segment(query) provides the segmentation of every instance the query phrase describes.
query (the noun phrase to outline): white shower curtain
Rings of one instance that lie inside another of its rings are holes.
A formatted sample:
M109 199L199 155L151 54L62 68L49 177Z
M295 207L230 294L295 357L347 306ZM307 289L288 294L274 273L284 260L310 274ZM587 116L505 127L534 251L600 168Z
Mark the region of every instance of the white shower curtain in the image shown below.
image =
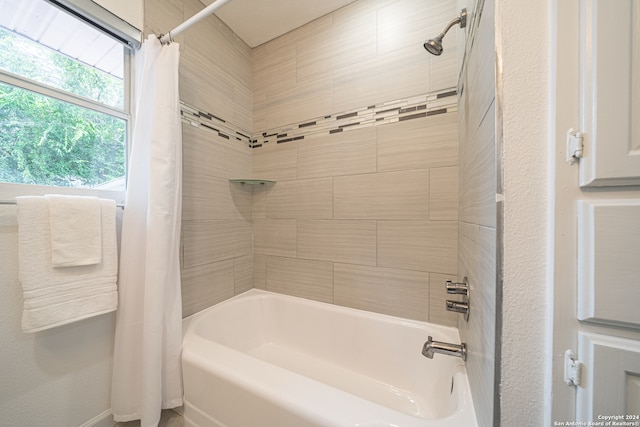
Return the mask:
M132 149L129 162L128 186L123 217L119 280L119 305L117 317L113 367L111 408L116 421L142 420L141 427L158 426L161 409L182 406L182 388L180 358L182 339L182 321L179 255L181 214L182 150L178 84L179 45L175 43L164 46L151 34L135 56L135 111Z

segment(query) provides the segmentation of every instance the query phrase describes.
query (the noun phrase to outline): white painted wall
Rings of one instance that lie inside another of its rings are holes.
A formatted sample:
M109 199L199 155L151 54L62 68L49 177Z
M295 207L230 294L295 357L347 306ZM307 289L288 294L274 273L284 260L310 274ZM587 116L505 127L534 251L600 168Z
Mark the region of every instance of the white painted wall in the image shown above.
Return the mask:
M142 30L144 25L143 18L143 0L129 0L125 1L117 0L91 0L93 1L111 12L136 28Z
M552 345L545 331L548 315L546 305L548 288L550 288L548 252L552 235L550 231L550 154L552 138L550 128L550 55L549 44L551 39L550 10L549 0L531 2L504 0L496 0L496 46L498 58L498 104L501 111L504 148L504 287L502 310L503 320L502 339L501 426L540 426L550 406L551 393L545 393L546 355Z

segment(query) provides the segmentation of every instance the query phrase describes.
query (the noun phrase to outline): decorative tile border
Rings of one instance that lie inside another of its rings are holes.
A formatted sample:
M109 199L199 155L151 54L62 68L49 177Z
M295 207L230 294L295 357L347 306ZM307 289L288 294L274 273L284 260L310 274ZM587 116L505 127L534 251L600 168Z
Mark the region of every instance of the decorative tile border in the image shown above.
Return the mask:
M424 95L382 103L336 114L321 117L301 123L270 130L254 136L251 142L251 148L258 148L268 144L280 144L304 139L319 134L333 134L358 129L425 117L449 112L457 111L457 91L454 87Z
M200 127L201 126L217 133L221 137L230 140L235 140L240 141L251 147L251 137L241 129L229 122L212 114L200 110L196 107L191 106L181 101L180 104L181 114L182 120L196 127Z
M259 148L265 145L286 143L300 140L321 134L334 134L372 126L376 126L414 119L422 118L433 115L457 111L457 88L451 88L440 91L414 97L392 101L325 116L310 120L304 122L270 130L250 136L234 125L221 118L181 102L181 114L183 120L195 126L201 126L217 133L220 137L245 143L251 148Z

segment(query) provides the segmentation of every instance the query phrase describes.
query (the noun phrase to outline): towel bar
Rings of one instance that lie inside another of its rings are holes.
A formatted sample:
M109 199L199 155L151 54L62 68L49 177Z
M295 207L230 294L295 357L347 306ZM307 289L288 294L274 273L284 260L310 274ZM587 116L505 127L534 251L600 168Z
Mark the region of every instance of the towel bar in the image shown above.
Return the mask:
M15 201L8 200L0 200L0 205L15 205L18 203L14 200ZM124 210L125 206L126 205L122 204L116 204L116 207L123 208Z

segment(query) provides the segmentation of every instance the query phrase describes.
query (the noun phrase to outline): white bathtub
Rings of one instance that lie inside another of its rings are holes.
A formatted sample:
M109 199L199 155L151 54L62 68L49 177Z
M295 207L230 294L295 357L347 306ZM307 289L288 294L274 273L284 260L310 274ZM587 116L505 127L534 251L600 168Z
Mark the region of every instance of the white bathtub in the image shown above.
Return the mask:
M421 354L423 344L431 334L434 340L459 343L457 329L367 312L254 289L185 319L182 361L185 399L184 415L185 426L262 427L348 426L371 427L477 427L464 363L459 358L437 354L430 360Z

